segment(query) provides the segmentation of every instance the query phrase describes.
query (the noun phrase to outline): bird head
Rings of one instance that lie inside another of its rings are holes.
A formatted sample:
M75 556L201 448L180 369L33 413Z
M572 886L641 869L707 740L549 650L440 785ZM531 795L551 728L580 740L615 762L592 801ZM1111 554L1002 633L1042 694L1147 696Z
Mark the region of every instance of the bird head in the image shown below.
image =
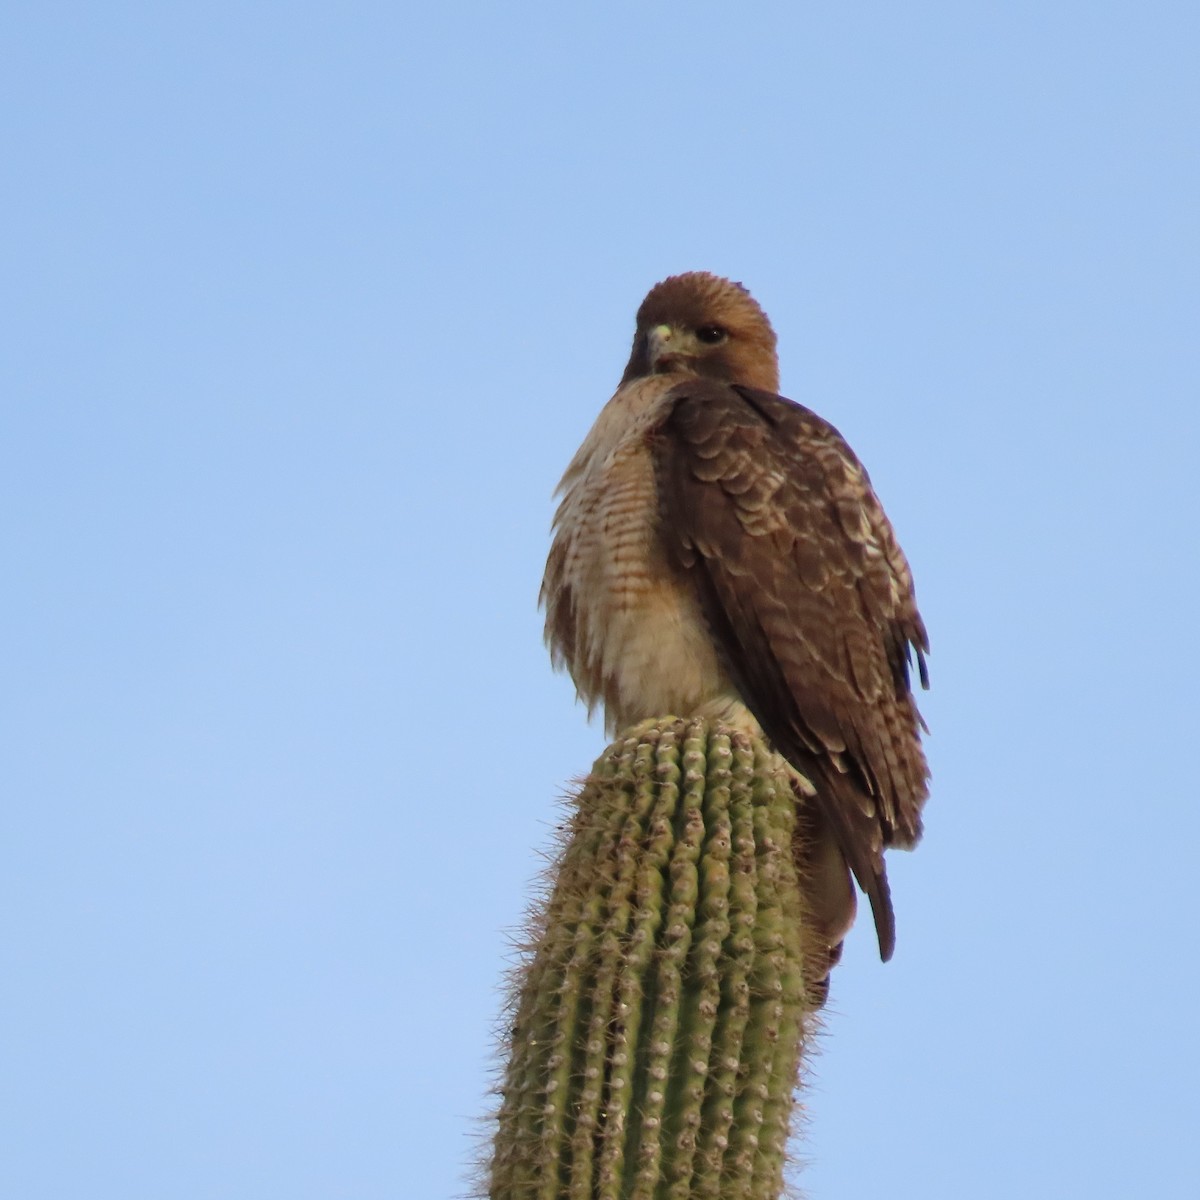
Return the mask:
M705 272L693 272L670 277L653 287L639 308L634 344L621 384L656 374L677 374L743 384L773 392L780 390L775 335L766 315L742 285Z

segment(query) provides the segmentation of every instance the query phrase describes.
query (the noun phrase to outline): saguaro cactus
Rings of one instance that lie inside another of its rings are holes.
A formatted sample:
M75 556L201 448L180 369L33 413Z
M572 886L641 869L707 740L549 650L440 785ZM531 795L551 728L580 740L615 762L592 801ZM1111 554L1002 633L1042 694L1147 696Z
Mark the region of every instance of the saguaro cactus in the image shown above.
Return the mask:
M580 793L548 899L535 924L526 961L514 986L510 1048L488 1186L490 1200L693 1200L774 1200L780 1195L793 1095L803 1040L814 1004L806 991L808 925L794 867L795 779L762 742L730 729L694 720L648 723L608 748Z

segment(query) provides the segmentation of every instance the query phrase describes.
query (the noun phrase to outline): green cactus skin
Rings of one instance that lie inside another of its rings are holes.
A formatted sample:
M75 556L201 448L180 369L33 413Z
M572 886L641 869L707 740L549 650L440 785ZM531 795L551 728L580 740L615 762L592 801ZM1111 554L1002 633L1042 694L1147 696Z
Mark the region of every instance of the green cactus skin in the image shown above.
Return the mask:
M789 1125L803 1044L812 1031L814 1000L805 992L809 961L817 962L794 865L795 795L787 769L760 739L696 719L648 722L609 747L582 788L546 904L538 917L513 993L509 1055L486 1195L495 1200L777 1200L782 1190Z

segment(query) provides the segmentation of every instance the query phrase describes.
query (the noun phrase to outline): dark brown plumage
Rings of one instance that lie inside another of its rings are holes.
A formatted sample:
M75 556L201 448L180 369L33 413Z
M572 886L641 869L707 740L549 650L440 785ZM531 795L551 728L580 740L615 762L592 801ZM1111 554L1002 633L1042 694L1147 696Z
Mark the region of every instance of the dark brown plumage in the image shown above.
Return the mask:
M915 650L923 683L928 639L913 598L907 567L862 468L833 426L797 404L756 389L699 382L677 385L655 456L662 515L661 536L696 589L726 667L744 701L776 748L817 786L816 802L872 906L884 960L894 948L894 924L882 851L888 845L912 846L920 836L920 806L926 795L927 771L919 740L919 718L909 690L909 650Z
M910 571L864 469L833 426L779 394L774 334L764 313L741 285L697 272L666 280L652 289L641 307L631 356L619 387L564 476L556 533L543 586L548 638L556 661L565 663L587 703L603 702L610 727L672 712L730 716L747 709L775 747L817 790L805 815L811 868L829 894L818 899L834 962L853 914L853 893L838 882L848 866L871 902L882 958L893 953L895 928L883 855L886 846L912 846L920 836L928 773L920 742L921 721L910 691L910 654L924 685L927 636L915 603Z

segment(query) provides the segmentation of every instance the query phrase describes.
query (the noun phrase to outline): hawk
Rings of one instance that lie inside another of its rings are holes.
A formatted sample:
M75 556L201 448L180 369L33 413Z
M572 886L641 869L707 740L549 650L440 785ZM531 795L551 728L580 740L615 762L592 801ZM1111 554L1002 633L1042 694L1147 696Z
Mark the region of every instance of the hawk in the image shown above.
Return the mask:
M912 658L926 687L927 634L916 605L910 569L862 465L834 427L808 409L780 396L775 334L765 313L742 285L699 271L670 277L652 288L639 309L632 352L618 387L564 473L541 595L553 662L566 667L589 711L602 704L609 733L647 718L700 714L761 730L771 744L816 790L800 810L814 914L835 964L857 908L851 873L869 900L884 962L894 950L895 924L884 860L886 846L912 847L919 838L929 775L919 736L924 727L909 687Z

